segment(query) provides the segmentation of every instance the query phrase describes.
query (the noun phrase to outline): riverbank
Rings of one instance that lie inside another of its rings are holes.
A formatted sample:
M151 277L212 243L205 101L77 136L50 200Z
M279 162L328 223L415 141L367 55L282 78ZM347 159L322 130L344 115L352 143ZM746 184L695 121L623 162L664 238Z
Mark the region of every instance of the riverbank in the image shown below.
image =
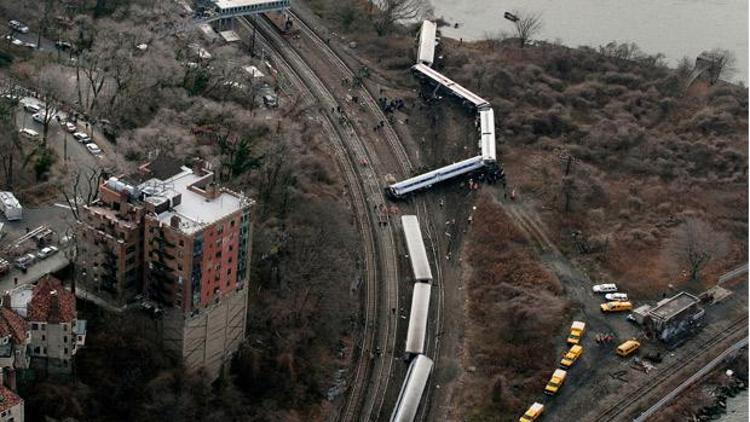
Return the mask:
M620 43L634 43L648 54L664 54L668 65L675 68L683 56L693 60L703 51L718 48L729 50L735 55L737 72L728 81L748 83L748 3L744 0L718 0L710 2L695 0L676 0L664 2L655 2L647 0L634 0L626 2L614 0L570 0L563 2L551 0L509 0L501 3L491 0L431 0L435 17L442 17L451 24L458 24L457 28L452 25L442 29L443 35L457 39L479 40L497 36L502 32L511 33L513 28L511 22L503 19L503 12L517 10L524 12L541 14L544 25L537 39L561 43L572 47L583 46L596 47L614 41Z

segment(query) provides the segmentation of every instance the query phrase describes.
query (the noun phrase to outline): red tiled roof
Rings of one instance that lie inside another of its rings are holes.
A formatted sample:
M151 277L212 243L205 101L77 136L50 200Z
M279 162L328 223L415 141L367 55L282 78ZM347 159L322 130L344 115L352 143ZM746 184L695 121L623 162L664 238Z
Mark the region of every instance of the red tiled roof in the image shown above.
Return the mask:
M0 412L8 410L17 404L23 401L18 395L11 390L4 386L0 385Z
M19 344L25 342L27 333L26 323L22 317L12 310L3 306L0 310L0 337L12 336L14 343Z
M76 318L75 298L72 292L65 289L61 281L53 276L48 276L40 280L33 290L32 294L32 298L27 307L27 317L29 321L36 322L47 322L51 323L70 322Z

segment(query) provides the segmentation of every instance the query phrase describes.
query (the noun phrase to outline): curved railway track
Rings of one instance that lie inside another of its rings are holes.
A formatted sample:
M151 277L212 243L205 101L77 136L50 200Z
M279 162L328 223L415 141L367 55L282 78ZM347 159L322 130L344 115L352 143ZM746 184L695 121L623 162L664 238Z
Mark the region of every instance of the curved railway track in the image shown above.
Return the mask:
M394 359L397 318L394 311L398 309L398 266L393 229L390 225L383 230L375 230L371 222L376 246L371 256L379 260L379 276L367 279L364 337L350 389L350 399L345 409L344 420L369 420L375 407L375 402L384 392ZM360 163L354 169L362 186L363 195L367 203L366 212L370 222L378 217L376 211L377 205L386 203L380 183L383 175L376 171L383 167L378 158L369 153L364 143L348 118L332 111L341 106L328 87L318 76L307 61L291 47L268 21L259 18L256 22L256 27L260 33L279 55L286 65L286 70L302 82L338 135L337 139L333 140L339 155L346 154L350 163ZM374 391L364 389L365 382L371 372L376 374L374 378L379 381ZM385 346L380 359L372 359L379 352L380 345ZM369 400L370 404L359 405ZM378 287L381 280L383 288Z
M634 406L647 395L671 381L671 377L687 366L705 357L707 353L726 341L733 340L737 334L746 335L748 327L747 314L733 321L730 325L719 331L707 341L695 345L687 352L688 358L676 360L667 366L662 368L637 389L638 394L625 396L592 419L585 416L585 420L607 421L622 420L629 420L629 416L635 411Z
M358 385L368 369L368 363L374 352L375 318L377 314L379 274L377 261L378 257L374 222L369 210L367 195L363 189L363 177L355 165L356 155L347 150L345 143L346 136L352 136L351 132L344 134L345 130L335 123L335 118L326 111L330 108L326 107L321 110L322 124L326 132L331 135L330 146L343 172L352 197L352 202L360 231L362 235L365 273L364 283L366 287L365 294L364 332L357 369L354 374L353 383ZM304 106L313 106L326 100L330 101L332 97L327 95L321 102L320 90L326 90L312 72L299 72L292 67L287 58L276 52L281 50L272 48L268 39L262 38L260 42L267 45L274 63L288 78L287 82L292 86L281 86L300 93ZM249 27L250 23L245 19L240 19L241 24ZM297 65L300 66L301 58L297 58Z
M393 359L386 358L388 362L387 366L376 369L369 391L365 386L365 380L356 376L340 417L345 421L364 420L375 420L379 417L385 401L391 372ZM361 101L372 120L385 122L379 137L385 139L392 157L381 157L365 144L365 148L373 160L373 165L381 169L380 162L394 162L398 166L394 170L402 176L410 175L414 167L398 135L365 84L361 90ZM336 79L346 78L351 80L355 74L342 59L301 17L290 10L289 14L294 20L301 33L312 45L317 53L337 71ZM416 199L414 203L416 213L424 223L436 271L435 284L441 280L440 247L433 234L437 233L433 219L429 212L426 200ZM442 312L444 297L443 289L439 287L437 295L438 306L434 332L439 333L442 328ZM431 354L436 364L439 353L439 335L432 335L433 344ZM365 356L361 356L357 374L363 373L362 367ZM393 326L392 351L395 350L395 336L396 330ZM360 131L368 132L367 128L359 127ZM423 410L422 419L428 413Z

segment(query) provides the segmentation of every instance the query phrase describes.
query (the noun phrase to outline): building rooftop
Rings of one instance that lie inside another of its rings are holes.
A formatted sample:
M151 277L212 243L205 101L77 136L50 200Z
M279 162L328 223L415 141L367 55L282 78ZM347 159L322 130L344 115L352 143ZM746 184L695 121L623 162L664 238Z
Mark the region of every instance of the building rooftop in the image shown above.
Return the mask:
M192 233L235 212L243 207L245 198L240 195L217 188L210 183L213 177L212 173L201 175L196 174L190 168L183 166L181 172L164 180L153 178L141 184L138 188L144 195L144 201L152 203L158 210L169 201L169 206L163 211L157 213L157 219L165 224L171 224L173 217L179 217L179 229L186 233ZM211 188L216 189L215 196L209 192Z
M6 208L17 208L21 207L19 202L12 192L2 191L0 194L0 199Z
M700 300L695 296L686 292L681 292L671 298L661 301L659 305L650 310L649 314L653 317L659 318L665 320L672 318L691 306L700 302Z
M6 411L10 409L23 401L18 395L6 387L0 384L0 412Z
M28 305L28 315L27 320L35 322L46 322L51 323L70 322L76 319L75 297L72 292L65 289L61 281L54 277L48 275L42 278L34 288L31 300Z
M25 343L27 330L26 327L26 323L23 318L8 307L3 306L0 310L0 337L12 336L13 341L17 344Z
M227 8L247 6L260 5L264 4L271 3L278 0L215 0L214 2L218 8L222 9Z

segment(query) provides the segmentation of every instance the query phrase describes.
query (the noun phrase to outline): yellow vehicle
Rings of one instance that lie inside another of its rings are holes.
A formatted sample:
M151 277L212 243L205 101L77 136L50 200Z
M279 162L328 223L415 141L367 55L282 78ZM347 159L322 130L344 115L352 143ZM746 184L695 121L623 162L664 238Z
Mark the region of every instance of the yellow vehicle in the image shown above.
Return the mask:
M553 374L550 380L545 388L545 394L552 395L556 394L564 382L567 374L565 370L560 369L556 369Z
M626 357L638 350L641 344L635 340L628 340L623 343L616 348L616 353L622 357Z
M585 323L580 321L574 321L571 326L570 333L567 339L567 343L576 345L580 343L582 337L585 330Z
M568 368L574 364L577 360L583 353L583 346L575 344L571 347L569 351L565 354L560 363L561 366Z
M521 418L520 418L519 422L532 422L538 419L543 412L544 408L543 404L536 402L531 405L531 406Z
M629 311L633 309L633 304L628 301L619 302L615 301L611 301L613 302L609 302L601 304L601 312L618 312Z

